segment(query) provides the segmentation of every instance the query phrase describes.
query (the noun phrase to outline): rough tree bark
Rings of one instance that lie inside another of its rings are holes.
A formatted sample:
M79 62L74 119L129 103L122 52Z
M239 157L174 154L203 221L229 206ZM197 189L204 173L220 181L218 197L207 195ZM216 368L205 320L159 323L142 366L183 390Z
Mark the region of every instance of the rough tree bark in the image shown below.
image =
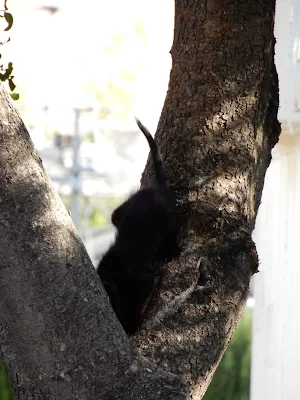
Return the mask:
M173 399L186 399L190 397L186 385L190 388L192 399L201 399L241 315L247 297L250 277L257 268L257 255L251 236L260 199L265 172L271 158L271 150L278 138L280 130L277 120L278 95L277 78L273 57L274 53L273 24L275 1L176 0L175 33L172 50L173 64L168 92L157 133L157 139L164 157L169 179L177 195L182 224L181 237L182 254L180 259L161 267L162 279L152 302L143 328L130 343L115 317L91 263L64 207L51 186L25 128L4 90L0 89L0 333L1 354L18 399ZM150 179L151 171L148 165L143 180ZM140 357L133 344L137 347L145 358Z
M274 39L273 32L275 0L236 0L232 1L220 0L203 1L195 0L175 0L175 27L174 40L171 52L173 61L168 92L157 130L156 138L164 158L170 182L176 192L183 225L181 237L182 254L180 260L164 266L161 272L162 280L153 299L145 327L135 339L135 343L145 357L180 377L189 385L193 399L201 399L228 344L244 309L248 294L250 277L258 269L258 260L255 246L251 237L259 205L266 171L271 159L271 150L278 140L281 128L277 120L278 100L278 82L274 59ZM152 178L149 163L143 177L143 183Z

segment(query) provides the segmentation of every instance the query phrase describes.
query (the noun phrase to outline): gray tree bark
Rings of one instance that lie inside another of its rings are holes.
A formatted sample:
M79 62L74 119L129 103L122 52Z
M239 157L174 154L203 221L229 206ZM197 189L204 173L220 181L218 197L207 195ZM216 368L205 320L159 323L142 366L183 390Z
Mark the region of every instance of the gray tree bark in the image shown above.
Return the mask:
M179 259L157 269L161 279L149 309L147 318L140 332L130 341L126 336L113 313L106 295L66 210L52 187L22 122L2 87L0 93L0 334L1 353L18 399L188 399L188 386L193 399L201 399L208 385L243 311L247 297L250 277L257 269L257 254L251 238L261 194L265 173L271 159L271 150L278 139L280 128L277 120L278 86L274 60L273 24L275 1L175 0L175 31L172 52L173 63L168 92L156 136L165 161L168 177L177 197L182 226L180 238L182 253ZM151 178L151 169L148 165L144 175L144 182Z

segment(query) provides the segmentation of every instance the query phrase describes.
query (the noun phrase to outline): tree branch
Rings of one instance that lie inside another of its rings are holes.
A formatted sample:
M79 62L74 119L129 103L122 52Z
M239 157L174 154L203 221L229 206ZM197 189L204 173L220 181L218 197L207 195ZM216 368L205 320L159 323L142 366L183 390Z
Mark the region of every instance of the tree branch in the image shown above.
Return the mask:
M278 100L278 88L277 75L274 63L274 44L273 29L275 1L214 1L176 0L175 5L175 25L174 40L171 52L173 61L168 91L156 135L156 139L164 159L170 184L176 192L182 222L181 239L182 254L179 260L162 266L161 281L150 307L144 328L135 339L135 343L145 357L168 371L182 378L191 387L193 399L201 399L242 315L248 295L250 278L258 267L257 253L251 237L261 196L265 173L271 159L271 150L277 141L280 131L280 126L277 120ZM153 176L149 163L141 182L146 183Z

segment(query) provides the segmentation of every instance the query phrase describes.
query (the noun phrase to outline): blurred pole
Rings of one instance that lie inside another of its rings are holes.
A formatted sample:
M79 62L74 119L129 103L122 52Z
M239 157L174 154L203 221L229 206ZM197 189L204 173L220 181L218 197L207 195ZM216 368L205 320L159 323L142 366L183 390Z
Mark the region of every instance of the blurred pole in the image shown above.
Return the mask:
M73 157L72 180L72 191L71 212L71 216L74 223L78 231L80 230L79 202L80 184L80 167L79 163L80 151L81 140L79 123L80 113L80 109L74 109L75 118L74 125L73 151Z
M80 222L79 201L79 197L82 191L81 188L81 179L80 174L81 170L80 159L81 135L80 128L80 117L82 112L91 112L93 108L74 108L74 117L75 115L74 124L73 152L72 182L72 189L71 212L71 216L75 226L80 233Z
M48 110L49 108L46 104L43 109L44 113L44 130L45 138L47 138L48 130Z

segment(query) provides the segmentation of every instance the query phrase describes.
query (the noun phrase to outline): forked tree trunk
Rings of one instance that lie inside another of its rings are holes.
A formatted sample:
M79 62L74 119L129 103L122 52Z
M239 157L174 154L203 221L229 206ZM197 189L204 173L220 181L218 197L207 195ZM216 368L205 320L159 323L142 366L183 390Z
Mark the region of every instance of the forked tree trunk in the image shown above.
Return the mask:
M280 129L277 120L278 95L277 78L273 58L274 51L273 24L275 1L216 1L176 0L175 35L172 51L173 63L169 89L157 133L157 137L165 162L170 183L176 192L182 223L181 238L182 254L180 259L162 267L162 279L150 308L148 318L142 330L133 340L148 361L138 356L115 317L96 274L66 211L50 184L25 128L2 87L0 94L0 336L1 353L18 399L127 399L161 399L180 400L189 398L185 383L189 386L194 399L201 399L241 315L247 297L250 277L257 268L257 255L251 237L260 198L265 172L271 158L271 150L278 138ZM149 167L143 179L148 178Z

